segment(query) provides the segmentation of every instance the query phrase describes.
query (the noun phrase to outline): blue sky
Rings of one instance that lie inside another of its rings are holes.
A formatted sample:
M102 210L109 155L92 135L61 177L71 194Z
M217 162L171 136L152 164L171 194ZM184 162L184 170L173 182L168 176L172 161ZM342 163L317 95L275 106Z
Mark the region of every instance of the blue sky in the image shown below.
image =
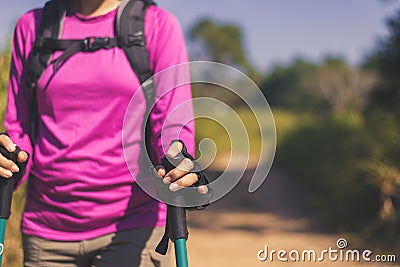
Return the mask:
M371 50L379 37L384 37L387 33L384 20L400 7L400 1L384 4L379 0L240 0L204 0L200 1L190 0L157 0L158 4L176 15L186 33L195 22L204 17L210 18L222 23L235 23L241 27L244 37L244 46L251 61L259 70L265 71L276 63L288 63L293 57L303 56L313 60L320 60L325 54L336 54L344 56L350 63L355 64L359 63L367 52ZM1 0L0 19L0 45L4 45L12 30L13 25L19 16L29 9L43 5L47 1L41 0L23 0L11 1Z

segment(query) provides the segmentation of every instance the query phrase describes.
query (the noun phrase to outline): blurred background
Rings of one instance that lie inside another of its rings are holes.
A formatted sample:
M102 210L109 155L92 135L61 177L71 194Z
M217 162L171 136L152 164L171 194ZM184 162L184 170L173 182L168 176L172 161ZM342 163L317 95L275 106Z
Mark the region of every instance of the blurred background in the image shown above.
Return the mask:
M206 211L190 215L189 257L191 266L261 266L266 264L257 261L257 252L267 244L272 249L325 249L335 246L337 238L346 238L352 248L368 248L378 253L396 254L400 260L400 184L400 6L399 0L305 0L193 1L159 0L158 4L176 15L183 27L191 60L212 60L233 66L244 72L259 86L272 108L277 130L277 150L272 170L267 180L256 193L248 194L247 187L254 167L250 163L244 178L233 191ZM13 28L19 16L29 9L42 6L46 1L28 1L2 2L0 14L0 109L4 117L10 53L10 40ZM194 96L208 95L222 100L235 109L244 122L250 137L251 157L257 158L260 144L260 132L250 110L233 95L227 94L223 91L194 85ZM12 217L9 221L6 238L5 266L21 266L21 250L19 222L24 200L22 186L14 196ZM230 151L229 139L223 128L202 119L197 122L197 139L210 138L216 142L219 155L209 171L209 176L217 176L223 169L224 156ZM327 262L315 266L344 266ZM274 262L270 266L284 266L290 264Z

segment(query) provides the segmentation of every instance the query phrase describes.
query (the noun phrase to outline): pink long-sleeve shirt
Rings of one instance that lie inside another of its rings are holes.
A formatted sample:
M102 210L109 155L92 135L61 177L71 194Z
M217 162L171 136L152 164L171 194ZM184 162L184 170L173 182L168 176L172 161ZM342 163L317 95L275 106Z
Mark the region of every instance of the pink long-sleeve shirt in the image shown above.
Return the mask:
M25 13L18 21L13 38L12 57L5 125L12 141L32 155L28 170L30 174L27 189L26 203L21 226L23 233L54 240L80 240L93 238L123 229L160 226L165 224L166 206L148 195L134 182L143 167L139 165L143 134L141 127L146 106L143 92L138 92L127 115L126 110L134 94L141 89L137 78L130 66L122 49L117 47L107 50L99 50L95 52L79 52L69 59L54 73L51 64L45 71L38 84L37 93L39 120L37 140L33 148L28 136L29 106L25 75L37 28L41 23L42 8ZM168 114L182 103L191 99L191 90L188 84L171 91L162 97L166 89L159 85L156 95L157 103L150 118L152 133L152 144L159 158L169 146L170 138L178 137L184 141L192 154L194 149L193 107L185 104L184 111L174 115L174 120L167 119ZM145 33L152 70L157 73L171 66L187 62L187 55L182 32L177 21L169 12L152 5L145 15ZM94 17L68 12L62 33L62 39L81 39L93 36L99 37L114 36L114 19L116 14L115 10L104 15ZM125 114L129 120L129 124L138 126L123 133L129 135L129 165L125 161L122 140ZM55 52L54 59L60 56L61 52ZM167 138L160 138L162 130Z

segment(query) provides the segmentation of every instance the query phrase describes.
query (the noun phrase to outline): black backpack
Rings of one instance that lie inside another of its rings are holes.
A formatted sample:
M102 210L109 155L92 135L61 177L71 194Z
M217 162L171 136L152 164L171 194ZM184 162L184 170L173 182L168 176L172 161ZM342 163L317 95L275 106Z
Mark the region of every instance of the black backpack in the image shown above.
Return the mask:
M30 125L30 137L33 145L34 144L38 119L38 111L36 95L36 89L38 81L47 67L52 63L55 73L60 65L76 53L81 52L92 52L101 49L109 49L117 46L123 49L130 64L141 84L146 100L146 119L154 103L155 95L155 87L152 79L153 73L150 67L149 57L146 45L146 40L144 32L144 20L147 8L155 3L151 0L122 0L115 19L115 37L91 37L81 40L76 40L60 39L66 14L66 7L63 0L51 0L45 4L43 12L42 22L38 30L31 55L28 62L28 77L27 82L28 94L31 100ZM64 51L62 55L54 62L50 62L54 51ZM149 141L149 123L145 123L145 139ZM148 146L146 140L147 151L152 151Z

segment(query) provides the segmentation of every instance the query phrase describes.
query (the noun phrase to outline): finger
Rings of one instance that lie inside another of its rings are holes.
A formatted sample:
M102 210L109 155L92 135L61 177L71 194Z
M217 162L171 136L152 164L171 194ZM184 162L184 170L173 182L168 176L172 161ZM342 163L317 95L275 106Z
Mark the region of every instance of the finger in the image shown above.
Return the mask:
M4 146L9 152L14 152L16 148L16 146L7 135L3 134L1 134L0 137L0 144Z
M183 188L189 187L196 183L198 180L198 175L195 173L190 173L186 175L185 175L170 185L169 188L172 192L175 192Z
M203 195L207 194L209 190L207 186L206 185L202 185L197 188L199 193Z
M180 153L181 153L183 149L183 145L180 141L176 141L171 144L167 153L167 156L171 158L175 157L176 156Z
M18 167L13 161L8 159L1 154L0 155L0 167L1 167L6 170L10 172L11 173L11 176L10 175L6 175L11 177L12 176L12 174L11 172L19 172L19 168ZM4 176L2 177L7 177L5 176Z
M20 151L18 154L17 161L18 159L18 162L22 163L27 161L28 157L28 153L25 151Z
M171 183L182 177L188 173L193 169L194 165L192 161L188 158L186 158L180 162L177 167L173 169L165 175L165 179L164 177L165 182L170 183Z
M0 176L4 178L11 178L13 175L13 173L9 170L2 167L0 167Z
M166 175L166 171L164 167L165 166L160 165L157 169L157 173L159 176L164 177Z
M160 179L164 178L160 176L158 172L159 166L162 166L160 165L156 165L158 166L151 167L151 170L154 176L158 178L162 178Z

